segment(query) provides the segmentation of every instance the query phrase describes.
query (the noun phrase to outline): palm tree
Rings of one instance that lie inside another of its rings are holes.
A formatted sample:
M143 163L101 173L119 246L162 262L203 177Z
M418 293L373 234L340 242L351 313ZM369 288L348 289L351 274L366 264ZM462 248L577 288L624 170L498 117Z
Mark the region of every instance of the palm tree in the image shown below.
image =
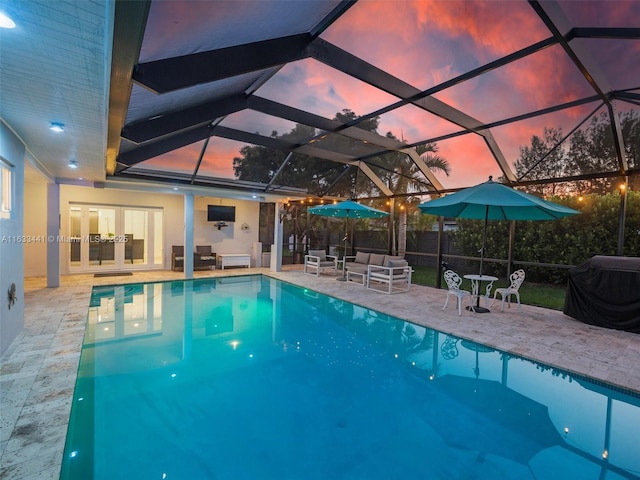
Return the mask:
M385 156L385 163L389 162L393 174L387 176L387 185L394 194L401 195L411 193L411 191L420 191L424 189L424 180L419 179L422 175L416 164L405 154L399 152ZM428 143L414 147L416 151L430 170L438 170L449 176L450 172L450 166L447 160L437 154L438 149L436 144ZM417 197L406 196L405 206L401 206L398 218L398 229L397 250L398 254L404 254L406 250L407 214L410 206L414 209L421 200ZM395 237L391 240L395 248Z

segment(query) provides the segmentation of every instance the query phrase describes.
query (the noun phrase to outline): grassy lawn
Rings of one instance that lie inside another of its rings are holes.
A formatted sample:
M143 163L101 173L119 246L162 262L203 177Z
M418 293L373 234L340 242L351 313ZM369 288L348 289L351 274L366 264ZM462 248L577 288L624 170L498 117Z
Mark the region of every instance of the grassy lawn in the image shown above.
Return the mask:
M525 304L538 306L551 309L562 310L564 305L565 293L566 288L564 286L540 284L534 284L525 280L520 289L521 303ZM417 284L435 287L437 271L436 269L422 266L415 266L412 278L412 282ZM502 279L494 284L494 288L507 287L507 281ZM463 284L463 288L470 289L470 285ZM442 284L445 285L443 280Z

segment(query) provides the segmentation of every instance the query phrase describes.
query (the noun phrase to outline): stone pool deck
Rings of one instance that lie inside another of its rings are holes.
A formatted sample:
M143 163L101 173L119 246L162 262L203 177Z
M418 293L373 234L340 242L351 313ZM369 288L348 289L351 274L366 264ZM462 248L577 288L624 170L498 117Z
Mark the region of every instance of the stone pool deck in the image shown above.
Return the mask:
M0 360L0 478L8 480L58 479L89 301L92 286L184 279L182 272L157 271L135 273L129 276L95 278L91 275L63 276L60 288L46 288L45 278L28 278L25 282L25 327ZM459 337L469 339L573 373L591 377L608 384L640 392L640 335L586 325L557 311L524 305L521 312L516 306L501 312L498 305L488 314L477 314L465 310L458 316L454 300L442 311L446 291L415 285L407 292L389 295L368 290L355 284L336 281L336 277L328 275L314 276L304 275L298 266L275 273L265 269L231 269L195 272L194 278L261 273L367 307Z

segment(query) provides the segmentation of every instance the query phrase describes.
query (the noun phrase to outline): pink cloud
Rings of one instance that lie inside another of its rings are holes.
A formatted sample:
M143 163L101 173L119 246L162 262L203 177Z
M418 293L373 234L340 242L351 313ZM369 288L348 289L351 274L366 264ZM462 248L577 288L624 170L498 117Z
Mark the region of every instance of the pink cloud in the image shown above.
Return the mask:
M505 1L437 1L391 2L381 1L361 2L348 13L325 34L327 39L420 88L428 87L541 40L551 35L528 3ZM556 46L439 93L435 96L482 122L492 122L594 94L591 88L561 48ZM545 126L562 127L567 131L583 118L583 113L573 109L554 115L552 125L548 116L530 119L525 126L513 124L502 128L499 143L509 163L518 158L520 146L529 144L532 135L541 135ZM454 168L453 176L469 176L485 169L499 170L484 143L470 142L471 134L460 138L439 143L440 153L449 160ZM405 108L402 116L394 112L383 115L381 133L388 131L413 141L435 137L457 129L440 121L436 122ZM478 158L488 158L489 162L477 162Z
M199 175L203 175L224 178L234 178L232 161L234 157L240 156L239 151L242 145L238 143L224 139L213 137L210 141L207 149L200 166L199 171ZM163 171L171 171L189 174L193 173L202 150L203 140L146 161L139 165L144 168L151 168Z
M552 35L526 1L407 0L403 1L363 0L353 6L321 36L325 39L419 89L426 89L546 38ZM593 94L591 87L560 47L554 46L516 62L438 93L436 97L484 123L492 122ZM315 60L309 59L286 65L258 91L259 95L330 118L346 107L363 116L396 101L395 97L347 76ZM452 176L441 181L450 188L478 183L485 180L489 173L497 177L501 174L485 143L478 135L470 134L438 143L441 155L452 164ZM518 158L520 146L529 144L532 135L541 135L545 126L562 127L566 133L594 107L586 106L493 129L508 163ZM390 132L412 143L457 131L461 128L411 105L381 116L379 134ZM631 26L640 12L640 2L606 2L607 8L596 8L592 2L579 2L580 8L569 8L566 14L580 26ZM627 59L639 50L638 41L599 48L589 47L600 63L618 58L618 70L611 78L615 87L629 88L635 86L640 75L640 62L620 62L620 51L627 51ZM240 144L213 138L201 168L214 176L232 176L232 158L239 155ZM209 15L213 13L212 3L219 5L215 23L223 28L225 17L234 23L243 10L252 18L260 14L261 2L193 2L199 5L190 15ZM168 154L158 161L170 165L182 158L198 158L199 146L194 151L184 150ZM248 27L234 37L239 41L251 41L261 30ZM177 18L187 2L165 2L172 5L153 6L167 10L178 9L172 12ZM180 23L166 26L172 36L187 25ZM226 37L216 30L217 40L207 38L207 42L225 42ZM276 2L279 14L283 14L285 2ZM289 126L278 126L277 133L284 133Z

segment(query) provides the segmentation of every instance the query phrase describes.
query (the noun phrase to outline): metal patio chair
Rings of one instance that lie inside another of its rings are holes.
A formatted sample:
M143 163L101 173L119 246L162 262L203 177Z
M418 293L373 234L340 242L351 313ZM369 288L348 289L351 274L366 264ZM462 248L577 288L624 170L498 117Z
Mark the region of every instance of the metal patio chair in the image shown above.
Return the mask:
M492 300L491 306L495 302L497 294L500 294L502 299L501 307L501 311L504 311L504 305L506 299L510 309L511 301L511 295L515 296L519 306L520 312L522 310L520 302L519 289L524 281L525 277L525 270L520 269L510 274L510 286L506 288L499 288L494 291L493 302Z
M464 298L468 296L471 300L471 292L461 289L460 286L462 283L462 278L455 272L451 270L444 271L444 278L446 283L448 287L448 290L445 303L442 310L445 310L447 306L449 300L449 296L452 295L457 298L457 307L460 316L461 314L462 306L462 302Z

